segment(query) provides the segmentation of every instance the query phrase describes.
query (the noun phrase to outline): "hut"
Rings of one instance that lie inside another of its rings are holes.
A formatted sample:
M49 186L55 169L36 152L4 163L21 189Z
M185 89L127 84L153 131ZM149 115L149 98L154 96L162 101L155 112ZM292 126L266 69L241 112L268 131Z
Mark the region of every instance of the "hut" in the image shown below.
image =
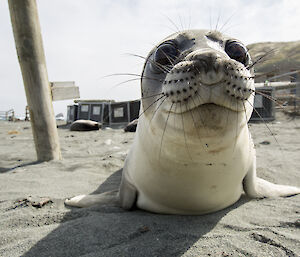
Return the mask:
M93 120L101 123L103 127L121 128L125 126L130 122L138 118L139 114L140 106L140 100L127 101L121 102L116 102L113 100L75 100L76 105L68 106L68 117L67 122L72 122L78 119ZM73 111L74 109L74 115L72 116Z
M270 87L271 86L267 86L265 87L257 87L254 99L254 109L251 116L250 121L250 122L265 121L271 121L275 120L275 110L274 101L272 100L274 91L274 88Z
M68 105L67 108L67 123L71 123L75 121L76 120L77 120L78 105Z

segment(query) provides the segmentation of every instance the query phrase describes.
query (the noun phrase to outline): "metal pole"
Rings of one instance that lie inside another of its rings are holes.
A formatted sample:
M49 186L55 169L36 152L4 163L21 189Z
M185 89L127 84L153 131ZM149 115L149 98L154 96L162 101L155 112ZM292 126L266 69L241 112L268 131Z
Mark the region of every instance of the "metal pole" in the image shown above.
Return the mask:
M28 104L32 129L38 161L56 160L61 159L61 155L58 135L52 103L50 84L49 84L41 33L36 2L35 0L8 0L9 7L17 53L21 70Z

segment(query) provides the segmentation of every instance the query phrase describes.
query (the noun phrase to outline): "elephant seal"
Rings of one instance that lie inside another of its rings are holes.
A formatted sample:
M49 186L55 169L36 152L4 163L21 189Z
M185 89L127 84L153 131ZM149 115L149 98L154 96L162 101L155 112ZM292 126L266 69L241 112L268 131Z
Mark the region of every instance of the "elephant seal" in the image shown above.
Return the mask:
M100 127L101 129L101 124L95 121L89 120L76 120L71 124L70 129L72 131L86 131L99 130Z
M124 132L136 132L137 125L138 123L138 119L136 119L134 120L127 124L128 125L124 128Z
M176 33L168 37L151 50L146 60L141 78L141 89L142 93L141 112L134 141L124 165L121 184L117 197L123 208L130 209L134 206L154 213L194 215L209 213L228 207L237 201L244 190L247 195L254 198L286 196L300 193L300 188L273 184L256 176L256 158L254 146L247 124L253 110L254 93L255 91L251 58L245 46L239 41L216 31L200 30L190 30ZM66 201L67 205L82 207L111 201L112 194L98 195L78 196Z

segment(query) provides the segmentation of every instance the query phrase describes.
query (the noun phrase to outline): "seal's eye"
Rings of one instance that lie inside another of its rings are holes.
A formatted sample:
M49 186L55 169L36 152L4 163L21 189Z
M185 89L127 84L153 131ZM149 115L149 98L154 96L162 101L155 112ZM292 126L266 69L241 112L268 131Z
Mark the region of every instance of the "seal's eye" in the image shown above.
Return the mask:
M162 69L166 66L173 66L174 62L174 61L178 55L179 52L176 46L173 42L166 42L157 47L156 51L154 52L152 65L157 67L154 68L157 70L164 70Z
M225 51L228 55L231 58L245 65L245 66L248 65L250 58L247 50L245 46L239 42L235 41L230 41L226 43L225 47Z

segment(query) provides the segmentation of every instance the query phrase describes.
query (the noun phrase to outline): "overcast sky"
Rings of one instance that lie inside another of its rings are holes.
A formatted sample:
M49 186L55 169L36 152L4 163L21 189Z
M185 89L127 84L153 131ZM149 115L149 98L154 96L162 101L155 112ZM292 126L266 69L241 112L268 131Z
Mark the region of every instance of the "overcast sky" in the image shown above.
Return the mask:
M140 98L139 82L135 81L116 86L120 82L133 78L116 76L104 78L104 76L116 73L136 73L140 75L144 60L126 54L128 53L137 54L145 56L158 41L179 29L198 28L215 29L216 25L225 33L241 40L246 44L257 42L274 41L289 41L300 40L300 0L294 0L219 0L211 1L201 0L37 0L48 72L49 81L75 81L80 90L81 99L101 99L130 100ZM26 101L22 79L15 48L7 1L0 0L0 83L1 87L0 98L0 112L13 108L18 116L24 116ZM73 101L59 101L54 103L55 113L66 112L67 106Z

